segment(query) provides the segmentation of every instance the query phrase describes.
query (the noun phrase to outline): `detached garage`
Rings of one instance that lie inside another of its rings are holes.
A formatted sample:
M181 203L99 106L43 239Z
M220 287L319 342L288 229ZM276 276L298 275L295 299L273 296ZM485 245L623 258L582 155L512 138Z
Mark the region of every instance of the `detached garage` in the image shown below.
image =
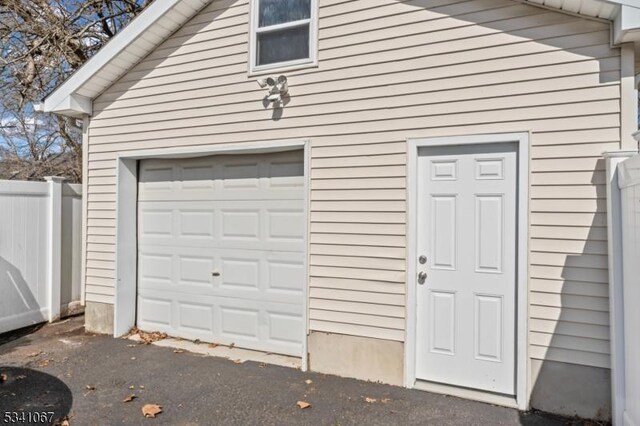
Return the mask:
M304 334L304 296L306 269L306 218L303 150L278 153L210 156L187 159L142 160L139 164L138 207L138 283L137 326L142 329L164 331L173 336L218 343L301 357Z
M87 330L122 336L135 326L148 331L297 357L301 368L448 394L502 405L606 420L611 418L615 349L611 329L607 175L603 153L638 150L631 134L637 129L636 48L640 42L640 10L632 0L157 0L43 102L43 110L83 120L84 174L84 285Z

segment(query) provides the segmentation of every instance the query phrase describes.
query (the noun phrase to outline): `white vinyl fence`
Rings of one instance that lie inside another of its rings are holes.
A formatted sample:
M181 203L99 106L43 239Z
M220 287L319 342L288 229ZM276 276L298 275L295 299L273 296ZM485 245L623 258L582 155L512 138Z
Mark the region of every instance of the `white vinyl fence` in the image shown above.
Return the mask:
M0 333L45 321L52 321L81 309L81 250L82 202L81 185L63 183L62 178L52 177L45 182L0 181Z

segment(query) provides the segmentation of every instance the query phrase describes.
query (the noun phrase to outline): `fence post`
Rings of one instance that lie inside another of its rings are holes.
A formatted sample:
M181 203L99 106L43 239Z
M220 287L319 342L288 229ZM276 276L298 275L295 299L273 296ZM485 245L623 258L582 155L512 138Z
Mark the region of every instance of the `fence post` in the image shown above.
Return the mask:
M49 206L48 251L47 274L49 323L59 319L61 307L61 260L62 238L62 182L66 179L63 177L51 176L45 178L49 186Z

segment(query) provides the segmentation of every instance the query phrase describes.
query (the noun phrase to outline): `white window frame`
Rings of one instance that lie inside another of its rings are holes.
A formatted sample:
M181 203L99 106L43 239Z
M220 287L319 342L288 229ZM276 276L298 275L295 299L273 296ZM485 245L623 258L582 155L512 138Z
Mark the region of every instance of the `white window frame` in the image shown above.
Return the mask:
M268 72L290 70L308 67L317 66L318 38L318 0L310 0L310 17L306 19L295 21L259 28L259 0L251 0L250 18L249 27L250 25L249 56L249 75L254 75L259 73ZM273 31L298 27L309 24L309 58L300 59L264 65L257 65L257 40L258 34L273 32Z

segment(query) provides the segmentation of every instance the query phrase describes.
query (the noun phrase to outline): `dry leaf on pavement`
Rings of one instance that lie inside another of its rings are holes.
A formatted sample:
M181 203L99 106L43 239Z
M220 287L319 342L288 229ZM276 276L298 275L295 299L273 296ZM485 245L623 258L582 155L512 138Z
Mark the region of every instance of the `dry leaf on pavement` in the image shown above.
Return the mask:
M181 349L174 349L173 352L175 353L179 353L177 354L182 353L185 351Z
M85 386L87 390L92 391L94 391L96 389L95 385L87 385Z
M208 347L213 349L214 348L215 348L219 346L219 344L215 343L210 343L209 345L208 343Z
M144 417L148 417L155 418L157 414L162 413L162 408L160 405L154 404L147 404L142 407L142 412Z
M373 403L377 402L377 399L368 397L365 397L365 401L368 403Z
M232 361L236 364L241 364L245 361L239 360L241 359L237 359Z
M134 394L130 394L124 399L123 400L124 403L133 401L133 400L138 397Z
M297 406L301 409L306 409L311 407L311 404L305 401L297 401Z
M154 342L166 339L168 337L166 333L156 331L154 332L145 332L135 328L132 330L132 334L137 334L141 340L144 344L148 345Z
M308 385L312 384L312 380L308 379L304 381L306 382L305 383Z
M7 375L5 374L0 374L0 383L1 383L7 380Z

